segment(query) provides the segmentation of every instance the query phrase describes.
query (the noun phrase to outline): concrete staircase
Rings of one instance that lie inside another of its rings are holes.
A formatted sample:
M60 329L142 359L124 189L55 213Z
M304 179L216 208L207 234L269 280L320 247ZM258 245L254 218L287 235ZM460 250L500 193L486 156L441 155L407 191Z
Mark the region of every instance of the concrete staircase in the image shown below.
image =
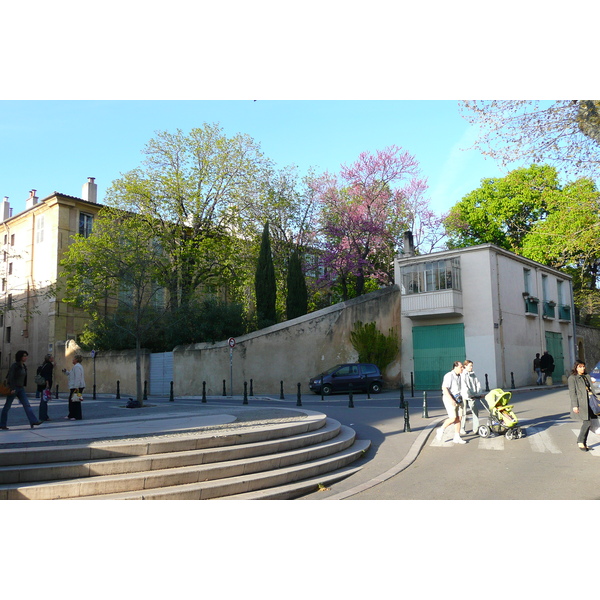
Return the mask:
M370 446L370 440L356 440L355 431L320 413L312 413L304 419L266 426L232 429L217 434L213 431L96 442L88 444L0 450L0 499L187 499L291 499L316 490L358 471L362 467L353 464L363 456Z

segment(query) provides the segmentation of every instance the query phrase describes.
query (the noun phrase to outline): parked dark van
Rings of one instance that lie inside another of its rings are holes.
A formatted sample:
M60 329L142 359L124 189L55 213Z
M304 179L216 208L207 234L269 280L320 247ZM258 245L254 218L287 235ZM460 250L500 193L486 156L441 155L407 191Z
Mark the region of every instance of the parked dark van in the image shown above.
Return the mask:
M334 392L350 391L350 387L353 391L369 391L372 393L377 393L381 392L383 383L381 373L378 367L374 364L362 363L346 363L337 365L310 379L309 387L311 391L317 394L329 395Z

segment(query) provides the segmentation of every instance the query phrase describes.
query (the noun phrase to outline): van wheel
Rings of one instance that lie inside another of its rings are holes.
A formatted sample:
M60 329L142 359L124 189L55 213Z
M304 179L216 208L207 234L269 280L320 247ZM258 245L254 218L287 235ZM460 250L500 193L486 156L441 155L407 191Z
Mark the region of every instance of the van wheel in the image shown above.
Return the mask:
M373 382L370 386L370 392L373 393L377 394L381 392L382 391L381 384L377 382Z
M331 385L327 384L326 384L322 386L322 394L325 396L330 395L332 391L332 389Z

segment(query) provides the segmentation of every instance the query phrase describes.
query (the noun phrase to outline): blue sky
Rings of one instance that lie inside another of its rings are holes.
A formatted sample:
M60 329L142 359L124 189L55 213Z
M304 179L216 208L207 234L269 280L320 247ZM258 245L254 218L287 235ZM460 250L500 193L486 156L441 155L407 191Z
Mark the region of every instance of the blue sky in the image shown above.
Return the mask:
M227 134L246 133L259 143L264 153L280 167L295 164L303 175L311 166L319 173L324 171L337 172L341 164L353 162L362 151L373 152L395 144L415 155L428 182L432 208L439 213L446 211L467 193L479 186L481 178L500 176L504 173L493 160L483 157L477 150L466 150L474 138L468 122L460 116L457 101L286 101L243 100L221 101L54 101L0 101L0 197L8 196L15 215L23 209L30 190L36 188L38 197L43 198L55 191L79 197L86 178L95 176L101 202L108 185L122 173L140 165L143 158L141 151L156 131L181 129L186 132L205 123L219 122Z

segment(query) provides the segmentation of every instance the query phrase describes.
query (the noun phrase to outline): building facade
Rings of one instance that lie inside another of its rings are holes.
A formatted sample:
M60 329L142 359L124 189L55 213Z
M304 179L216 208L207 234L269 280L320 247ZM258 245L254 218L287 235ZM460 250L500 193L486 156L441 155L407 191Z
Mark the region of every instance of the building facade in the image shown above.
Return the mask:
M508 389L534 383L533 362L536 354L548 350L553 357L556 365L553 380L561 382L564 375L568 373L576 357L576 338L571 277L563 273L490 244L417 256L412 251L409 237L406 253L395 260L395 277L401 291L401 327L402 369L406 383L411 376L416 390L438 390L444 374L450 370L454 361L473 360L476 372L483 386Z
M55 296L48 296L49 286L57 282L59 271L59 264L74 234L90 235L93 221L101 206L97 202L97 185L92 177L82 187L82 197L78 198L56 192L40 201L35 194L36 190L31 191L24 211L16 215L12 214L8 198L4 198L0 207L1 227L0 239L3 243L2 264L0 268L2 283L0 300L2 307L0 318L0 367L5 374L19 349L26 350L30 357L29 362L32 366L41 363L45 354L52 353L57 357L57 366L62 369L71 340L76 340L87 320L86 314L63 302L60 292Z

